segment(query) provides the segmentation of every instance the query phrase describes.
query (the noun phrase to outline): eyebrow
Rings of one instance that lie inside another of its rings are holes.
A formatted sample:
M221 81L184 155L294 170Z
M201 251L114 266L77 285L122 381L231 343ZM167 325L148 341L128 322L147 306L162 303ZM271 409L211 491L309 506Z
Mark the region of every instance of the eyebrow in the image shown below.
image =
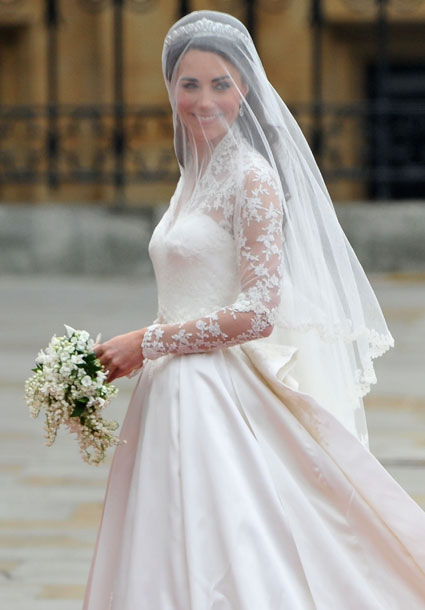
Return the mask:
M212 79L213 84L224 80L231 80L231 78L229 75L226 75L218 77ZM182 80L196 83L199 79L191 77L184 77L184 76L180 79Z

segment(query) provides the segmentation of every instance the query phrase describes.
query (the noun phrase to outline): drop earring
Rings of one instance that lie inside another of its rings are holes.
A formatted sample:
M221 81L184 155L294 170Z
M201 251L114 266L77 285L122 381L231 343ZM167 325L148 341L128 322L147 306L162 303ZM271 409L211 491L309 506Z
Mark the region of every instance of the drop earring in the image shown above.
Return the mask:
M241 102L239 109L239 116L242 117L244 116L243 102Z

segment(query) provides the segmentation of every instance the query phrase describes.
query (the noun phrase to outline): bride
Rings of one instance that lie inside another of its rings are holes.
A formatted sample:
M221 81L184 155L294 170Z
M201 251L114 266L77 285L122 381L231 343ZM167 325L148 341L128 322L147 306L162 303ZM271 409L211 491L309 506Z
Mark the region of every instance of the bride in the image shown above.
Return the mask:
M168 209L151 238L150 249L158 286L158 317L151 326L116 337L95 347L112 380L142 368L122 430L122 441L113 459L101 525L84 605L85 610L415 610L425 609L425 515L369 452L362 398L375 380L372 361L394 343L373 292L336 219L327 191L305 140L286 107L268 81L249 34L239 21L223 13L199 10L178 21L166 35L163 53L163 70L173 112L176 153L182 175Z

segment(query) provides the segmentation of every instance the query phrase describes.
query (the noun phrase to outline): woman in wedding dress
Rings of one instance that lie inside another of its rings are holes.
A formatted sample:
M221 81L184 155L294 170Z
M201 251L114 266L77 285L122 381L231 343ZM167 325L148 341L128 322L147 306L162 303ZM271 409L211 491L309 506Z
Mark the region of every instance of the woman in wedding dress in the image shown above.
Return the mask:
M111 379L141 370L113 460L101 524L84 605L84 610L425 610L425 515L369 452L362 398L375 381L372 360L391 346L393 341L371 288L338 223L317 166L295 121L268 81L246 28L232 16L201 10L185 17L172 27L164 43L163 69L173 111L176 153L182 174L169 207L153 234L150 249L158 287L158 316L152 326L113 338L95 348Z

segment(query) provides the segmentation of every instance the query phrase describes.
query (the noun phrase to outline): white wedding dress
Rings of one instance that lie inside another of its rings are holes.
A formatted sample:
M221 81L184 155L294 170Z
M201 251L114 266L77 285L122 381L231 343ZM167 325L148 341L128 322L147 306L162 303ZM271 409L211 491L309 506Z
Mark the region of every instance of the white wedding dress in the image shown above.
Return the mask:
M304 393L296 377L296 349L264 339L272 325L274 301L286 295L279 295L279 209L274 204L274 185L270 167L247 145L242 156L246 171L234 172L232 146L223 138L190 204L179 186L169 208L153 234L150 249L158 284L159 314L155 324L147 332L143 347L146 359L122 429L123 443L117 448L111 470L103 517L83 609L89 610L425 610L425 514L379 464L363 443L315 400L314 392ZM244 189L244 207L238 210L235 202L238 189ZM243 175L243 184L237 184L235 175Z

